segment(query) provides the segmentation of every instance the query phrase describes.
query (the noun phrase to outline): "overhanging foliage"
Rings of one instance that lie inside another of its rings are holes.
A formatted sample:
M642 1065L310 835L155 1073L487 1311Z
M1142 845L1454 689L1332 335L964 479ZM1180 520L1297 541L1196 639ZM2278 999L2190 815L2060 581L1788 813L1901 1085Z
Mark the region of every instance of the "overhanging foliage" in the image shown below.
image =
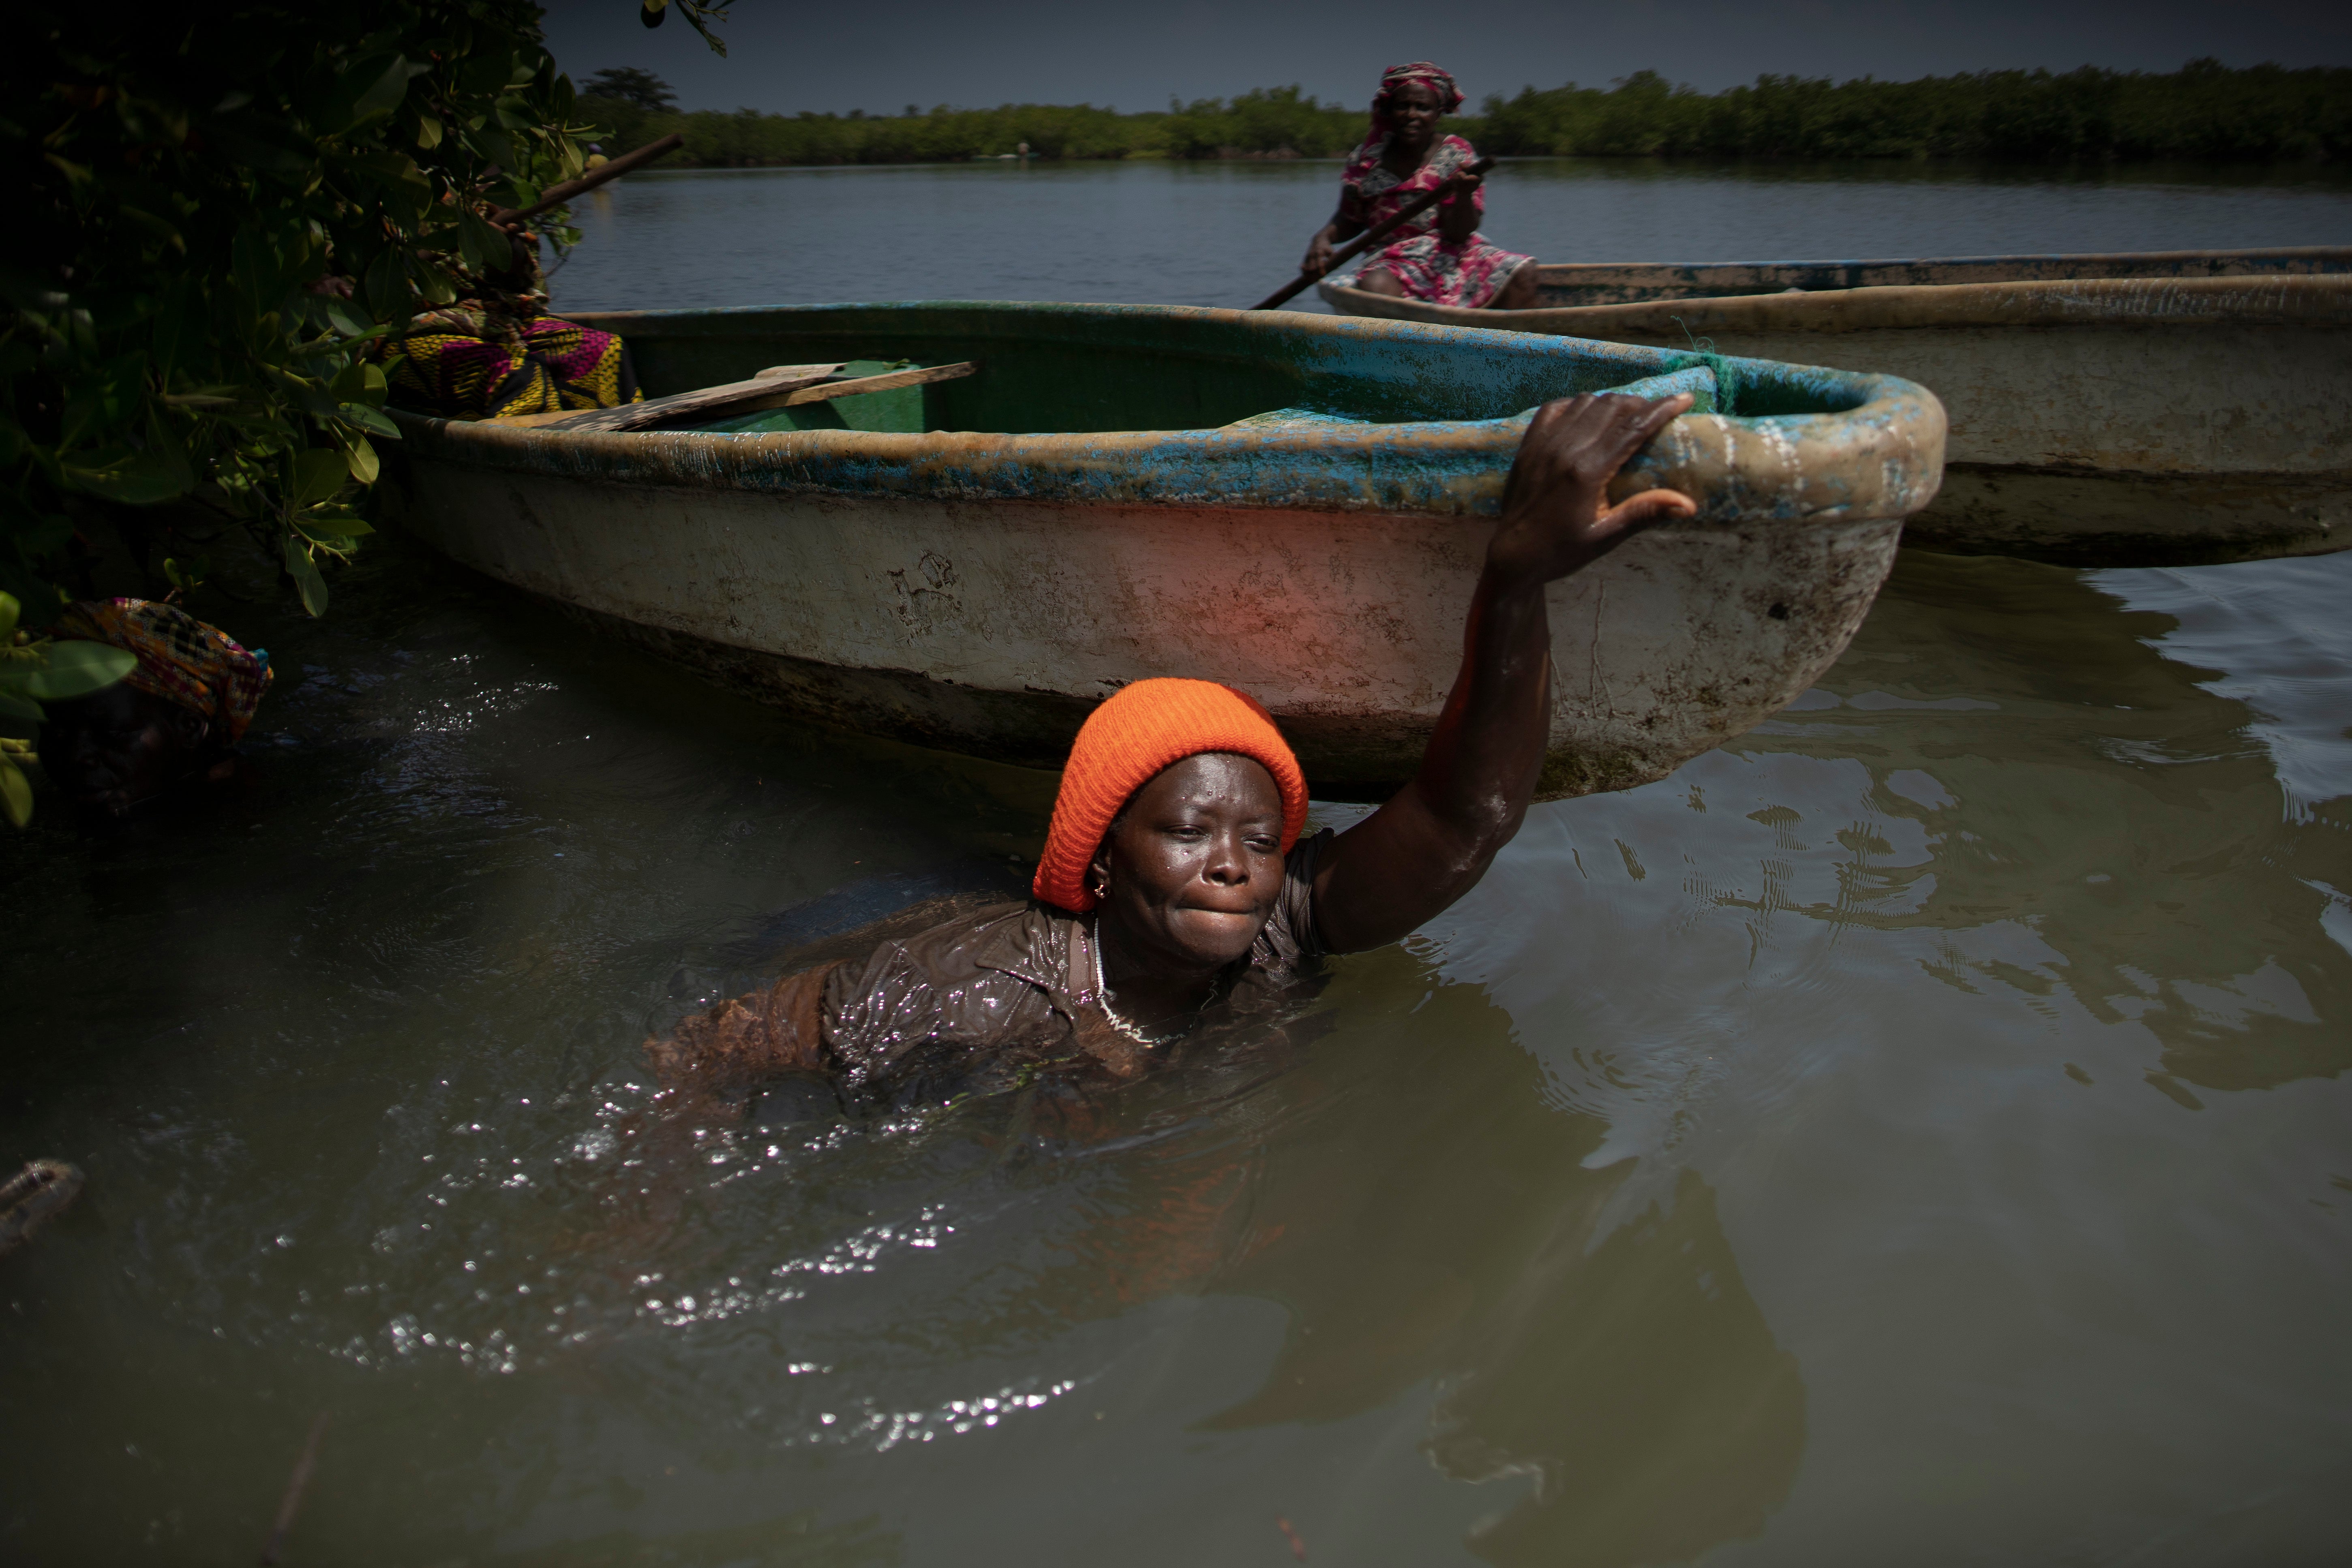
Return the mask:
M572 118L572 89L545 52L532 0L352 0L333 5L227 2L124 15L108 7L41 3L0 69L0 156L14 205L0 279L0 583L37 626L58 610L76 530L101 511L184 500L271 552L316 615L328 600L320 563L344 558L369 530L352 504L380 470L375 443L398 434L382 412L386 380L370 348L427 303L454 299L460 269L503 265L509 241L483 216L486 204L519 208L583 167L584 141ZM558 212L541 230L566 244Z

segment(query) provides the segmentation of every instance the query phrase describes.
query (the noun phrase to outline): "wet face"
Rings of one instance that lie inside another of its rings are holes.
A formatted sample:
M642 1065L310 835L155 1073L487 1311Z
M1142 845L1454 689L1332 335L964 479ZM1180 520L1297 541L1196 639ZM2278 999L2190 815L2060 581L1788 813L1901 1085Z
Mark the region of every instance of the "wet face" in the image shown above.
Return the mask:
M1090 868L1108 944L1148 967L1191 973L1219 968L1244 956L1273 912L1284 879L1282 801L1272 773L1255 760L1225 753L1205 753L1182 760L1156 775L1132 796Z
M43 770L64 795L81 807L115 816L125 816L138 803L162 794L211 761L205 745L211 728L203 718L183 706L121 683L83 698L48 704L38 747Z
M1404 84L1389 94L1389 111L1396 140L1408 148L1423 148L1433 140L1439 120L1444 110L1437 90L1428 84L1415 81Z

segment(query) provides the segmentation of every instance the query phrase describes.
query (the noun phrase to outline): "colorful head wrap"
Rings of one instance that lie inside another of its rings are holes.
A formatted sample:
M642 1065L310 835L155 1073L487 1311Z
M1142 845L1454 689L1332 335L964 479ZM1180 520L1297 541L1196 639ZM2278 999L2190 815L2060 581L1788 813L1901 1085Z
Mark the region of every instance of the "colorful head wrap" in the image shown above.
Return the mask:
M180 703L222 726L232 743L242 737L272 679L266 653L252 653L215 628L169 605L132 598L79 602L68 607L50 629L56 638L96 641L131 652L139 662L124 681L132 688Z
M1136 791L1166 768L1185 758L1207 752L1228 752L1249 757L1265 765L1276 780L1283 805L1282 853L1288 854L1305 824L1307 789L1296 758L1265 708L1246 695L1214 682L1178 679L1152 679L1119 689L1087 718L1072 745L1032 889L1038 900L1081 913L1097 903L1087 884L1087 870L1112 822Z
M1420 61L1394 66L1384 71L1370 110L1371 132L1375 138L1385 135L1394 127L1390 107L1393 94L1403 86L1415 81L1430 87L1437 93L1442 112L1453 112L1465 100L1452 75L1432 62Z

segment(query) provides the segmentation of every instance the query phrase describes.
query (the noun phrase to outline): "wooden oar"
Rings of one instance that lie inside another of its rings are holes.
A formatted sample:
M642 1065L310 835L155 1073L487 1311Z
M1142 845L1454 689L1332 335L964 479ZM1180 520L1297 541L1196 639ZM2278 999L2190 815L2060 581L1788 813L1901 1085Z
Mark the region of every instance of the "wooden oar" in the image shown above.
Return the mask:
M837 363L771 367L749 380L610 408L557 416L528 416L499 421L562 433L614 432L647 429L657 426L703 422L719 417L879 392L970 376L979 369L979 361L917 368L838 381L826 380L841 367Z
M1482 175L1493 167L1493 158L1484 156L1465 166L1435 188L1409 202L1391 216L1333 254L1329 262L1319 271L1302 270L1297 278L1250 309L1267 310L1276 308L1393 231L1396 227L1416 216L1444 197L1464 175Z
M529 423L537 427L575 432L631 430L678 417L715 417L723 413L770 405L795 390L820 383L841 369L838 363L771 367L751 379L597 410L520 416L504 423Z
M518 212L500 208L490 214L492 222L503 223L526 219L560 205L590 190L654 161L684 144L683 133L673 132L648 144L612 159L574 179L546 188L538 203Z
M913 368L837 382L829 382L796 390L769 406L793 406L834 399L967 377L976 373L982 362L961 362L940 366Z

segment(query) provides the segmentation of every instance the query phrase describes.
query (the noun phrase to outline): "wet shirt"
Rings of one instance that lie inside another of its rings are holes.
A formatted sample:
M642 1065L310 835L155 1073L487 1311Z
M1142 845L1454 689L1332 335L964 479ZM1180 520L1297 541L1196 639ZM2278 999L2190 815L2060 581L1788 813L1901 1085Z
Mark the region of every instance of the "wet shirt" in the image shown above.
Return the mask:
M720 1004L647 1048L664 1080L739 1088L776 1072L821 1071L835 1075L845 1098L920 1101L1010 1084L1040 1067L1077 1061L1126 1079L1145 1071L1155 1053L1111 1025L1097 986L1094 921L1033 900L983 907L911 934L878 942L864 956L789 974L770 990ZM1292 848L1273 911L1246 957L1233 966L1203 1015L1247 1015L1278 1005L1290 983L1324 953L1311 911L1313 875L1332 833L1328 829Z

